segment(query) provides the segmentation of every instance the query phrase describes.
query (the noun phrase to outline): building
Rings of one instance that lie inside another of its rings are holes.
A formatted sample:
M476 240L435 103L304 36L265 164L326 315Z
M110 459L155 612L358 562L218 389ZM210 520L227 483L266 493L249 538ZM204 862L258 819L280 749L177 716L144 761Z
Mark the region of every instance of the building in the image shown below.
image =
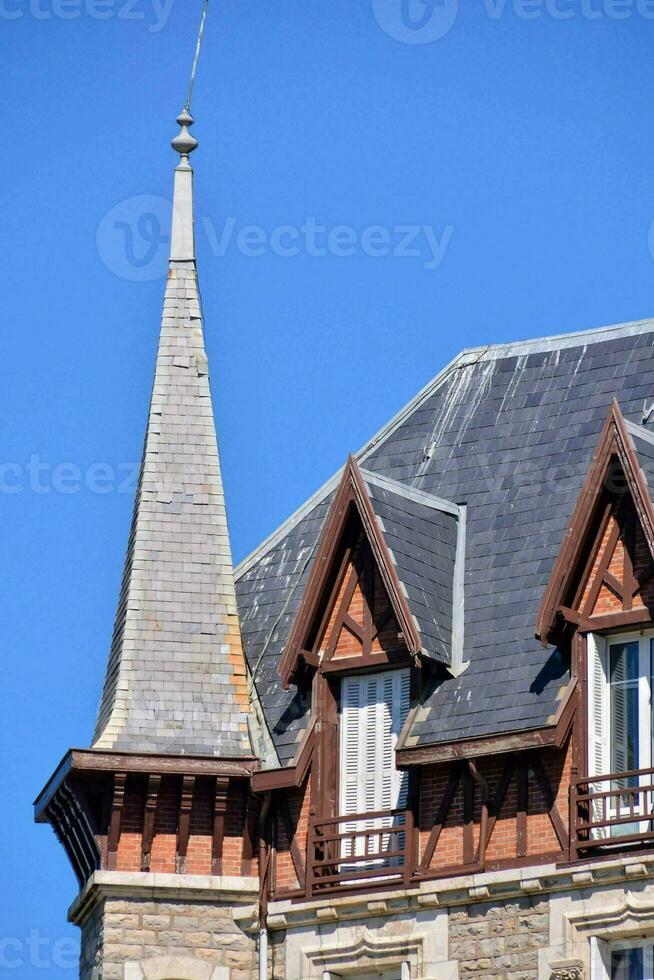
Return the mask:
M336 980L447 980L500 977L566 980L646 980L654 975L654 771L652 727L654 568L654 321L462 353L244 563L232 566L203 335L194 252L190 114L180 115L170 264L144 454L104 689L92 748L70 750L36 801L36 819L51 824L69 856L81 889L69 912L82 931L81 980Z

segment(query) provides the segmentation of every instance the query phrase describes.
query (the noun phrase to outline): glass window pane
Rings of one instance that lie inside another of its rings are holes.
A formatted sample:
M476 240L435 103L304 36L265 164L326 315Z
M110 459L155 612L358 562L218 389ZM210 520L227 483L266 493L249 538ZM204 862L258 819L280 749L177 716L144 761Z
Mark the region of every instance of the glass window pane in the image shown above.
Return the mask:
M630 642L611 644L609 652L609 675L611 691L611 771L616 772L623 772L639 768L639 641ZM633 777L628 783L633 784Z
M613 950L611 954L611 980L646 980L643 967L644 951L642 947L629 949Z

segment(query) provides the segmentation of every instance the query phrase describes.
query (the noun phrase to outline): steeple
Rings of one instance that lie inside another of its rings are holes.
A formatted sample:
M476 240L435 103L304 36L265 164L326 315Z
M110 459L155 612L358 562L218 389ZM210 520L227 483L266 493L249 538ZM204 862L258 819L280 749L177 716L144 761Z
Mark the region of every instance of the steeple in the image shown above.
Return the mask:
M189 131L193 121L187 104L177 120L181 130L171 143L181 159L175 170L170 260L153 388L141 468L113 638L93 748L149 753L207 755L224 758L252 756L248 724L248 690L235 593L233 569L205 348L195 257L193 222L193 171L188 157L199 145Z

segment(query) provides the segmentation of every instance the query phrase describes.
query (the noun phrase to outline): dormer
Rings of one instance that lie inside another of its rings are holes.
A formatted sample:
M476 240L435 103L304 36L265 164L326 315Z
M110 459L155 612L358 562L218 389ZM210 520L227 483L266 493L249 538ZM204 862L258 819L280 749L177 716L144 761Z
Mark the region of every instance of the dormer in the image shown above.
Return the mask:
M461 668L463 608L464 512L462 507L362 469L350 456L326 519L313 563L313 567L278 670L286 687L293 681L301 684L308 671L317 670L325 674L352 669L371 669L397 663L427 664L445 667L456 674Z

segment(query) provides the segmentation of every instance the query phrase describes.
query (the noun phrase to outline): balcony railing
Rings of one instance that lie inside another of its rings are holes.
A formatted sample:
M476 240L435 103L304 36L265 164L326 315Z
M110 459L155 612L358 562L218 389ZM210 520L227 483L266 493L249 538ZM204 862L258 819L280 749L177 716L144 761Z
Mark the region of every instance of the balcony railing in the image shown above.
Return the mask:
M570 787L570 802L572 858L581 857L600 851L623 850L654 842L654 768L596 776L575 782Z
M314 821L309 827L307 891L308 896L344 888L370 887L377 883L387 885L404 882L409 869L409 857L413 825L411 812L404 810L390 810L355 814L324 820Z

